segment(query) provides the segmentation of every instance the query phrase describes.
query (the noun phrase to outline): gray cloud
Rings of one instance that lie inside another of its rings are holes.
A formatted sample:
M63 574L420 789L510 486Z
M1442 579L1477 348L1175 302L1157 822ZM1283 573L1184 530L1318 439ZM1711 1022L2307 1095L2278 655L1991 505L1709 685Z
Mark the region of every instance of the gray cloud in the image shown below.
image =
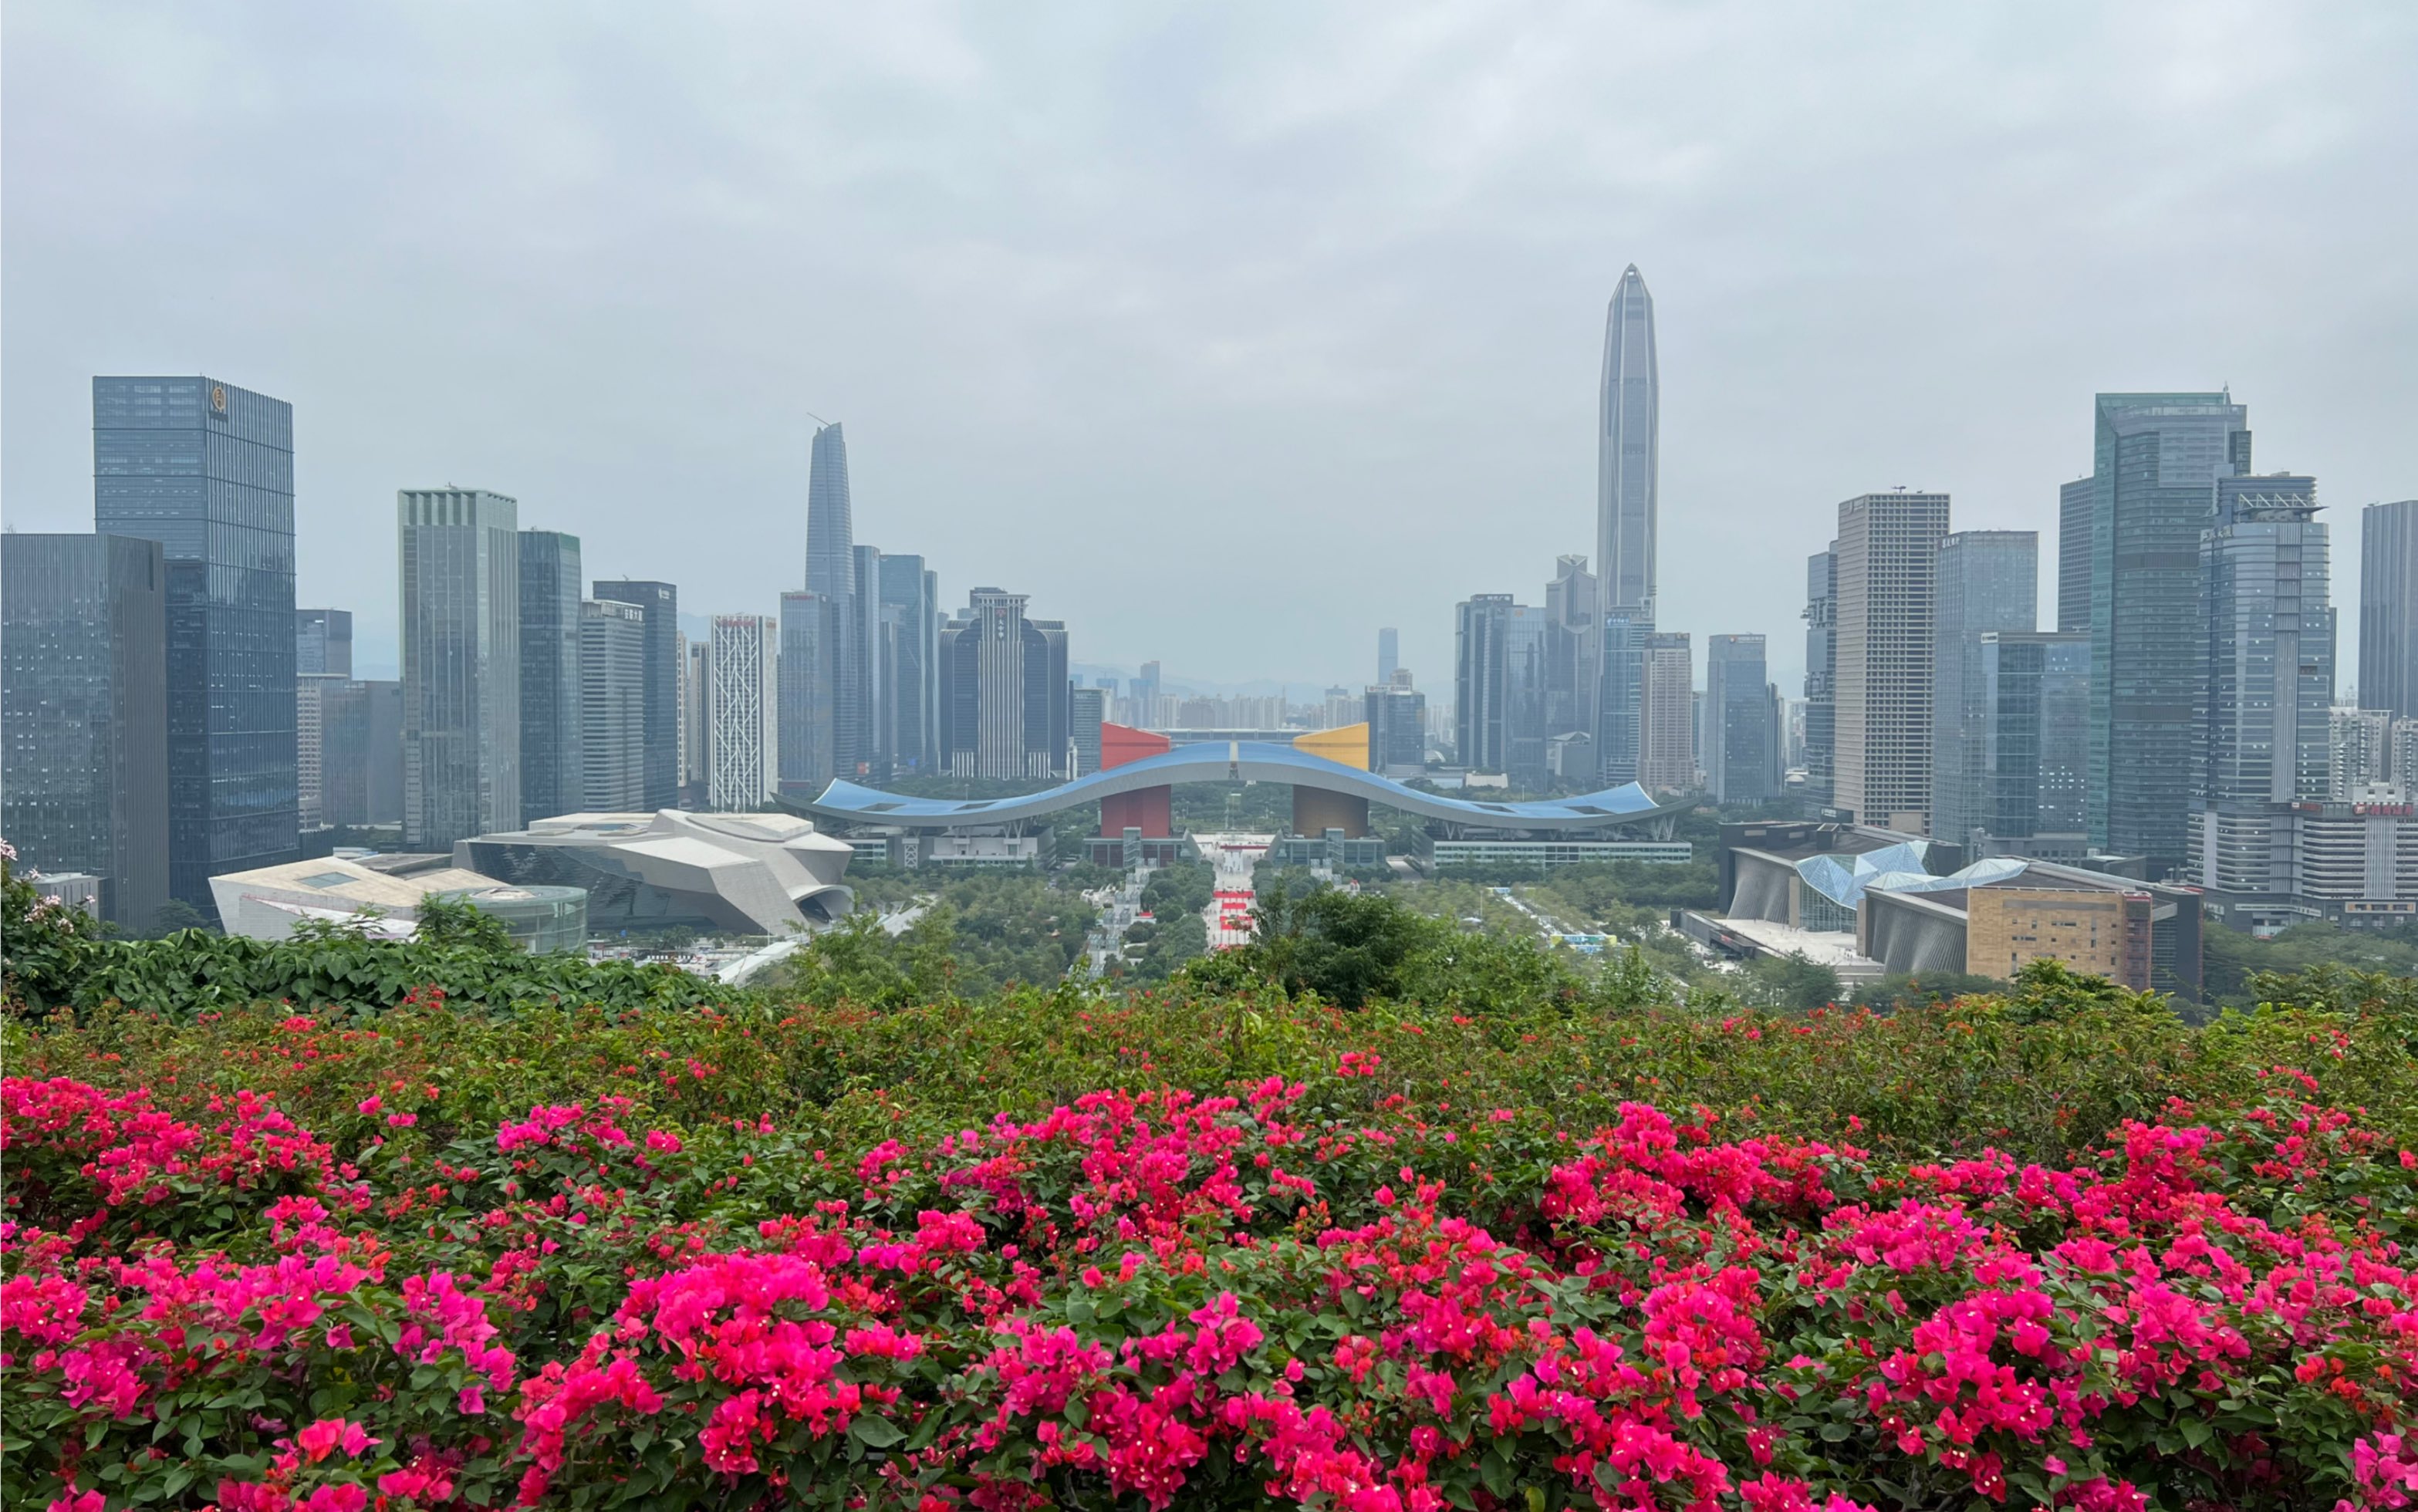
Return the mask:
M1623 264L1638 262L1657 296L1664 393L1662 566L1666 618L1696 633L1763 630L1793 679L1803 556L1825 542L1838 498L1897 482L1951 489L1959 525L2052 528L2056 484L2087 469L2093 389L2229 384L2250 405L2261 465L2314 470L2331 505L2346 609L2359 503L2418 494L2418 277L2417 10L2396 4L1031 7L139 6L20 0L6 13L1 487L19 528L89 527L89 375L207 370L296 403L303 599L356 608L365 649L393 640L393 490L445 480L514 493L528 523L580 532L592 573L670 576L692 611L766 608L802 575L806 411L849 421L861 540L931 556L953 602L978 580L1019 588L1074 627L1077 655L1229 679L1363 680L1384 622L1429 687L1447 684L1451 603L1474 590L1539 594L1554 556L1592 542L1592 406L1603 304Z

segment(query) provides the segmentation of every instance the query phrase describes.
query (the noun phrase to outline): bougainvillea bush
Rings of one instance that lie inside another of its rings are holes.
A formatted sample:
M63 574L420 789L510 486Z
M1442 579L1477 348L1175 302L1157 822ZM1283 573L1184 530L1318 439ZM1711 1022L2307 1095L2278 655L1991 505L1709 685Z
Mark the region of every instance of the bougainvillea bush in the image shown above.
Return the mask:
M174 1024L130 1014L9 1031L0 1320L8 1504L72 1508L621 1506L1545 1508L2410 1506L2418 1497L2409 1068L2399 1027L2308 1013L2184 1031L2119 1002L2112 1016L2017 1024L1986 1003L1903 1017L1551 1014L1517 1022L1210 1000L1094 1001L1067 992L884 1022L837 1011L533 1015L505 1026L423 994L371 1027L271 1006ZM1907 1074L1971 1085L1930 1087L1897 1129L1865 1119ZM2000 1098L2006 1078L2029 1078L2040 1117ZM920 1071L885 1083L867 1069L906 1055Z

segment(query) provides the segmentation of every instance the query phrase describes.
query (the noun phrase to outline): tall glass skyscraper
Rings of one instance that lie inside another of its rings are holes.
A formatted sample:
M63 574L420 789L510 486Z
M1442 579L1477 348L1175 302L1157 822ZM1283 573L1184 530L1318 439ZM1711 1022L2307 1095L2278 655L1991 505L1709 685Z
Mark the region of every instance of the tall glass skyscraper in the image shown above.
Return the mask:
M2396 717L2418 716L2418 498L2367 506L2363 512L2358 689L2359 704L2363 709L2390 710Z
M1766 637L1760 634L1717 634L1708 637L1703 764L1715 800L1722 803L1757 803L1770 801L1778 794L1778 710L1766 672Z
M2092 525L2096 485L2093 478L2087 477L2061 484L2059 497L2057 630L2088 634L2090 623L2092 555L2091 551Z
M1982 634L1982 701L1986 713L1982 762L1987 775L1979 855L2018 854L2077 862L2083 859L2089 694L2089 640L2087 633L1997 633Z
M297 857L299 793L296 737L293 435L291 405L205 376L94 378L96 530L161 542L167 577L167 704L169 767L169 885L171 895L214 916L209 876L287 862Z
M1642 609L1623 609L1604 615L1599 672L1601 685L1597 748L1598 780L1605 787L1615 787L1639 780L1645 648L1655 632L1651 616Z
M583 808L584 763L581 743L581 607L584 583L580 538L555 531L528 530L521 533L518 600L520 637L521 720L520 747L522 824L575 812Z
M2279 863L2278 808L2325 799L2329 796L2335 626L2330 603L2327 530L2317 520L2315 480L2302 475L2221 477L2214 485L2215 514L2200 543L2203 617L2193 726L2194 816L2189 841L2190 875L2203 887L2235 894L2277 891Z
M783 797L809 800L819 796L834 776L834 694L842 628L837 605L813 592L790 591L780 596L778 790Z
M1828 806L1833 802L1836 738L1835 715L1836 623L1836 574L1838 542L1833 541L1826 550L1808 557L1807 606L1802 615L1807 623L1804 733L1804 752L1807 799L1816 806Z
M941 621L937 574L926 568L922 556L880 554L876 568L884 680L882 702L887 706L892 766L895 771L930 771L938 766L939 695L938 637Z
M645 614L645 639L642 807L650 811L678 805L681 769L681 688L683 655L678 619L678 591L674 585L659 581L620 580L594 582L591 595L595 600L636 604Z
M2096 397L2090 611L2092 695L2089 829L2092 844L2106 853L2147 857L2150 877L2161 877L2186 863L2193 785L2194 719L2202 634L2200 537L2213 524L2216 480L2249 470L2252 446L2245 407L2221 392L2103 393Z
M596 598L580 604L581 809L590 812L634 812L655 806L645 804L649 630L647 612L638 605Z
M1596 565L1604 609L1652 609L1656 593L1659 395L1652 299L1635 265L1629 266L1621 277L1607 312L1599 412L1599 512Z
M1933 712L1932 838L1963 847L1988 823L1987 685L1983 671L1982 636L1992 633L2034 631L2037 614L2038 536L2035 531L1978 530L1951 533L1939 542L1936 588Z
M169 895L169 817L166 567L160 542L119 535L0 533L0 830L16 848L21 867L99 875L102 917L131 928L149 928Z
M481 834L520 829L520 538L515 499L484 490L451 488L398 491L404 695L405 845L436 851Z

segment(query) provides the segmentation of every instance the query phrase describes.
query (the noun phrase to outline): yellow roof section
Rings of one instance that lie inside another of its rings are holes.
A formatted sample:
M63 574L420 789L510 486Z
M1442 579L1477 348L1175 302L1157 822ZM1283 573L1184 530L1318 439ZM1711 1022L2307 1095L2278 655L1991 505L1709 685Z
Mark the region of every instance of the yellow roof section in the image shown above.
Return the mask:
M1309 733L1298 738L1292 743L1296 750L1356 770L1369 771L1368 749L1369 728L1366 721L1353 725Z

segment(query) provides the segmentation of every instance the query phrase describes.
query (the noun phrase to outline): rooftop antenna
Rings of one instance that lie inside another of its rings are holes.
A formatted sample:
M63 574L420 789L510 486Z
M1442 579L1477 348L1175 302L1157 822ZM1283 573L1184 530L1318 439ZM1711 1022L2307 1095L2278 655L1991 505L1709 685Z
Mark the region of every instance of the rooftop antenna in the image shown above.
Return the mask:
M827 427L831 423L819 415L811 411L802 411L806 414L819 425Z

